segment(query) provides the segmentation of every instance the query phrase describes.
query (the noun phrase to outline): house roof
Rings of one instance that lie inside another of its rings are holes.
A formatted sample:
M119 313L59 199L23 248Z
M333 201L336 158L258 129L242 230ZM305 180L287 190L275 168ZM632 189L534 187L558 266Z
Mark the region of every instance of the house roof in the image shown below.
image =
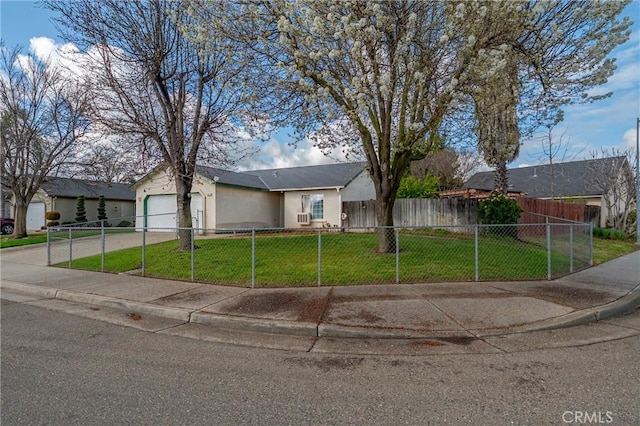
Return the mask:
M59 177L47 177L41 185L41 189L50 197L63 197L74 198L79 195L83 195L87 198L91 199L93 198L97 199L100 195L104 196L106 200L114 200L135 201L135 193L131 191L128 184L116 183L110 183Z
M592 196L603 195L602 186L596 183L594 175L601 173L618 173L626 160L625 156L559 163L552 166L548 164L526 167L509 169L507 173L509 186L509 191L519 191L527 193L528 197L536 198L557 197ZM463 185L463 189L495 190L495 171L477 172Z
M272 191L297 190L328 188L342 188L346 186L366 168L366 163L358 162L360 163L341 163L287 168L256 170L241 173L256 176Z
M269 190L265 183L257 176L247 173L242 173L206 166L196 166L196 173L201 176L213 182L229 185L262 190Z

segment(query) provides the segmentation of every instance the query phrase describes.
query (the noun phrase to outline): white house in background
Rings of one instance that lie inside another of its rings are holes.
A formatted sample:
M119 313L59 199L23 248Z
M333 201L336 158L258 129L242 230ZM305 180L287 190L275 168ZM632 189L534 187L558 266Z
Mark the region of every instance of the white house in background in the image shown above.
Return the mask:
M364 163L341 163L335 164L238 172L197 165L191 196L191 210L195 227L203 229L247 228L269 228L342 227L342 203L346 201L359 201L375 199L375 190ZM131 186L135 191L136 215L144 217L144 223L147 228L175 228L177 221L176 192L174 179L164 166L156 169Z
M111 225L116 226L124 220L133 224L135 213L135 196L127 184L85 180L60 177L46 177L28 207L26 224L27 230L39 230L46 225L45 213L51 211L58 211L61 215L58 223L70 223L75 222L76 212L76 200L79 195L83 195L85 199L86 216L88 221L97 221L97 214L98 200L101 195L105 197L105 208L108 221ZM13 196L9 195L8 201L13 218Z

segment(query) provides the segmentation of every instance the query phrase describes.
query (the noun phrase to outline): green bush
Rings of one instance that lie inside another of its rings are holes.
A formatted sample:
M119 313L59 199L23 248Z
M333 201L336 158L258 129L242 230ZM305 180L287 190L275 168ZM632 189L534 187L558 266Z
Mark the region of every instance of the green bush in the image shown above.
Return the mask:
M478 219L481 224L490 225L508 225L506 226L493 226L486 229L487 232L500 236L505 236L518 239L518 228L513 224L517 224L520 216L523 210L514 199L507 198L501 193L494 191L487 199L480 202L478 208Z
M612 240L619 240L623 241L627 240L627 236L624 232L611 228L593 228L593 236L596 238Z
M60 224L59 220L61 216L59 212L55 211L47 211L49 212L45 212L45 219L47 220L46 225L47 227L58 226Z
M97 214L97 218L99 221L103 221L108 219L106 212L105 200L104 196L100 195L98 201Z
M79 223L86 222L87 222L86 213L85 203L85 199L84 195L80 195L77 197L76 204L76 214L75 221Z
M61 216L59 212L55 211L49 211L45 213L45 219L49 221L57 221L59 220Z
M131 227L132 225L132 223L128 221L124 220L118 224L118 227Z
M397 193L397 198L432 198L438 193L438 183L439 179L438 177L427 174L424 178L420 179L410 176L404 177L401 181Z
M494 191L487 199L480 202L478 209L478 219L481 224L517 224L519 218L523 210L514 199L508 198L498 192Z

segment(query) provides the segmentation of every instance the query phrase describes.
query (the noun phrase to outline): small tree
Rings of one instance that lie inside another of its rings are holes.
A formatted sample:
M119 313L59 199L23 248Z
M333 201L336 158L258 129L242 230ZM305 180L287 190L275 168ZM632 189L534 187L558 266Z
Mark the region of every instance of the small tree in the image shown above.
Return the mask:
M100 195L98 200L97 215L97 219L100 221L104 221L108 219L106 213L105 200L103 195Z
M80 195L77 197L76 206L76 214L75 221L79 223L82 223L87 222L85 204L85 199L84 195Z
M439 178L426 173L426 175L421 179L411 176L406 176L401 181L398 189L397 198L431 198L435 196L438 190L438 186Z

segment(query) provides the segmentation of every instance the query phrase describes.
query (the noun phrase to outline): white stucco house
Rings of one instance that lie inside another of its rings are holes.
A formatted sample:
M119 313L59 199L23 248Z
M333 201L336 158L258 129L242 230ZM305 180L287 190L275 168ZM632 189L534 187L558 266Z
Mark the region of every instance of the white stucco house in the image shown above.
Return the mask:
M201 229L342 227L342 203L346 201L357 201L375 199L375 190L364 163L340 163L334 164L238 172L203 166L197 166L191 194L191 210L195 227ZM170 230L176 226L177 214L175 181L166 167L159 167L131 186L135 192L136 216L142 217L147 228Z

